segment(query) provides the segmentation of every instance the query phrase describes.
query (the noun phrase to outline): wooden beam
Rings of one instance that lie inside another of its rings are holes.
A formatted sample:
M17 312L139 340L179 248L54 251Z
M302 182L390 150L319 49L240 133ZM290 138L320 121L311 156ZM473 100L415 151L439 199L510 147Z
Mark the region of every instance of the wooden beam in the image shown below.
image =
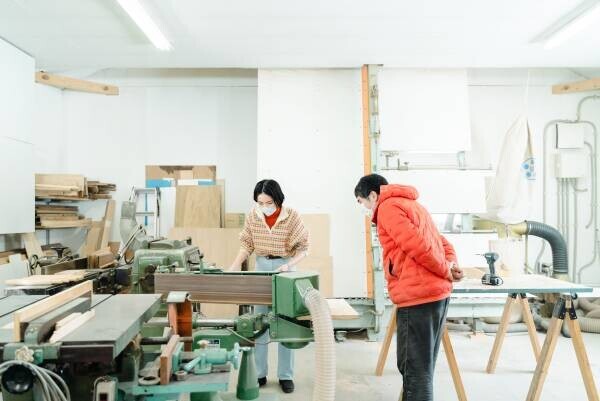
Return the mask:
M91 295L93 292L93 285L92 281L87 281L58 293L50 297L41 300L17 311L13 316L13 342L20 342L22 338L21 333L21 323L25 323L37 318L42 315L49 312L66 303L87 294Z
M363 146L363 155L364 175L372 174L371 146L370 139L370 126L369 87L368 66L364 64L361 68L361 87L362 109ZM365 233L366 255L366 264L367 298L374 298L373 255L371 233L371 222L369 218L365 216Z
M41 72L36 72L35 77L35 82L63 89L108 95L119 95L119 89L117 86L83 80Z
M587 91L600 90L600 78L593 78L591 79L574 82L555 85L552 88L552 94L562 94L583 92Z

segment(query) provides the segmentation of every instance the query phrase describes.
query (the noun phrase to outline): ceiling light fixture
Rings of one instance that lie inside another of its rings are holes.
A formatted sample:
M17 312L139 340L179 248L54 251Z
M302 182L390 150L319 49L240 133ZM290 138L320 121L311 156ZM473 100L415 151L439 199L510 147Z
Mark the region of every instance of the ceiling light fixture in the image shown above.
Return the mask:
M579 33L583 31L600 19L600 0L586 0L554 23L544 32L533 40L536 42L544 42L544 49L553 49L565 43Z
M167 51L172 49L172 45L167 39L140 3L139 0L116 0L119 4L143 32L156 48L160 50Z

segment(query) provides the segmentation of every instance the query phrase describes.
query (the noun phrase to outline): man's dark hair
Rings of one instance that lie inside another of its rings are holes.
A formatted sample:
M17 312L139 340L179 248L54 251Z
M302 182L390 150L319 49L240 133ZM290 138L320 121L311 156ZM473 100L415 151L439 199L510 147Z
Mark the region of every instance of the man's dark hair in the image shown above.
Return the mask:
M277 181L270 179L266 179L258 182L255 187L254 192L254 201L257 202L259 194L265 194L271 197L278 208L282 207L285 197L280 186Z
M388 185L388 181L382 176L377 174L371 174L361 178L356 186L354 191L355 197L367 198L372 191L376 192L378 196L380 193L380 187L383 185Z

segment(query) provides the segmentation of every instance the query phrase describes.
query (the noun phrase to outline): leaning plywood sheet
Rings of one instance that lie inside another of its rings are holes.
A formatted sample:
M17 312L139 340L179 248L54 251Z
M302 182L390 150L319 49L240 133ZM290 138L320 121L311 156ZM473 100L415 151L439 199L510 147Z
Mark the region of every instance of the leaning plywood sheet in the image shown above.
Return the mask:
M214 264L218 267L224 268L228 268L235 258L239 251L240 247L239 237L240 229L208 228L186 228L176 227L170 230L169 239L185 240L189 236L192 240L192 244L198 246L200 250L204 255L204 261L209 264Z
M326 297L333 297L333 266L332 257L329 256L325 257L315 257L311 255L302 260L297 267L297 271L307 271L314 272L319 274L319 291Z
M176 227L206 227L219 228L221 225L221 191L219 187L214 184L209 186L181 186L177 187L176 197L175 224Z
M327 257L331 255L330 248L330 218L328 214L301 214L301 219L309 234L309 252L310 256Z
M106 205L105 214L104 218L102 222L102 229L101 234L99 240L99 247L104 248L108 246L109 239L115 212L115 200L108 200Z

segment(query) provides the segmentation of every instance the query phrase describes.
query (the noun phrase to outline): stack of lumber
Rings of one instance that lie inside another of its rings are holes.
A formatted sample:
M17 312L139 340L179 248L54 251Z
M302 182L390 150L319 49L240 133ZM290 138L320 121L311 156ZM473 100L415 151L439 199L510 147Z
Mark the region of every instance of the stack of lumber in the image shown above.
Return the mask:
M76 227L89 227L92 221L79 214L77 206L57 205L36 205L35 210L36 228L53 228Z
M89 199L112 199L110 192L116 191L116 185L111 183L105 183L97 181L87 181L87 190L88 188Z
M71 174L35 174L35 193L37 198L46 198L72 200L86 199L88 196L86 181L85 177L81 175Z

